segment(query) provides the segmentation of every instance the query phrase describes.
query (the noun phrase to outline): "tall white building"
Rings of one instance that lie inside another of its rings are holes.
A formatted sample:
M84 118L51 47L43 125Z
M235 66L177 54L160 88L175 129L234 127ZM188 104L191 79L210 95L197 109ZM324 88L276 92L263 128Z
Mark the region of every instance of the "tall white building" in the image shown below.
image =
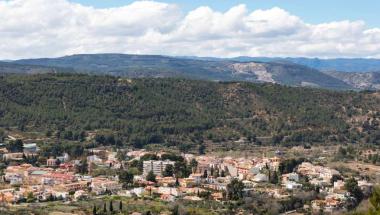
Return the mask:
M147 175L150 171L154 171L152 172L157 176L162 176L162 174L164 171L166 167L166 166L171 165L174 167L175 162L173 161L165 160L167 161L159 161L151 160L149 161L144 161L143 164L143 175Z

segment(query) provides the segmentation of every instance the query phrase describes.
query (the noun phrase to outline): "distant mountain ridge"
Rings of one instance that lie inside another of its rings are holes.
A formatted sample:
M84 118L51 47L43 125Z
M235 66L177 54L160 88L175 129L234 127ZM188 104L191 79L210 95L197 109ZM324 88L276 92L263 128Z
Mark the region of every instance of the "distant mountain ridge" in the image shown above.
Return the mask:
M380 89L380 72L351 72L343 72L329 71L325 71L324 73L331 76L341 80L357 89Z
M270 58L253 58L243 57L230 59L216 58L180 57L173 57L157 55L139 55L117 54L82 54L55 58L26 59L14 61L9 63L4 62L0 62L0 72L21 73L28 73L65 72L116 76L136 78L151 77L155 78L176 77L204 80L221 81L237 81L260 82L268 82L291 86L302 86L344 90L351 89L380 89L379 81L371 76L365 79L366 83L358 84L351 81L343 75L323 72L303 64L302 62L298 64L292 61L288 61L284 59Z
M350 58L323 59L315 58L305 58L301 57L297 58L285 57L287 58L275 57L255 57L239 56L241 57L229 58L223 58L201 57L182 57L187 59L212 60L229 60L243 62L259 61L260 62L284 62L293 63L306 66L312 68L322 71L330 71L353 72L380 72L380 59Z
M54 72L54 69L52 68L40 66L31 65L27 65L17 64L9 62L0 62L0 73L15 73L26 74L45 73L50 73Z

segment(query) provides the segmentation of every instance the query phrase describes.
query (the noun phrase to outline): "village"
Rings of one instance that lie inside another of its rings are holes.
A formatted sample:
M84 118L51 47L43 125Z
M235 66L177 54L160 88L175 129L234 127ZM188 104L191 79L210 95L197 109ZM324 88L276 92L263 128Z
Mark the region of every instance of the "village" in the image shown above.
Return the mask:
M24 161L37 156L40 148L34 143L23 144L23 152L13 153L8 153L6 148L1 148L2 158L7 165L3 170L1 179L0 204L8 206L38 202L57 201L69 202L78 201L110 195L139 198L147 196L153 196L163 202L174 202L179 199L188 201L199 202L206 200L221 202L238 200L255 193L265 194L271 198L280 200L289 198L297 191L312 191L318 195L302 203L301 211L315 213L345 211L361 197L349 192L348 181L354 181L364 195L368 195L374 185L363 178L344 178L338 170L318 165L303 159L284 159L280 153L272 157L219 157L212 155L199 155L182 153L178 155L162 151L158 152L143 150L121 150L115 151L105 148L98 148L88 149L85 158L80 160L71 158L70 154L64 153L60 156L47 158L45 165L35 166Z

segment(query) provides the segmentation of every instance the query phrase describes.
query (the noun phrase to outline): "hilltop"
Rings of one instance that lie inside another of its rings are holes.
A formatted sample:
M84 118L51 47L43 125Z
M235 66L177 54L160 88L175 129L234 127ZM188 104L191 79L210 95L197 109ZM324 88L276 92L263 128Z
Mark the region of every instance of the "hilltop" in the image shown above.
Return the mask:
M62 70L78 73L110 75L133 78L150 77L176 77L200 80L217 81L244 81L258 83L269 82L292 86L302 86L343 90L352 89L356 89L355 87L337 78L311 68L289 62L264 62L256 61L242 62L225 59L212 60L198 59L190 59L153 55L136 55L114 54L87 54L83 55L75 55L56 58L30 59L20 60L12 62L14 64L28 66L40 66L44 68L55 68L58 72Z

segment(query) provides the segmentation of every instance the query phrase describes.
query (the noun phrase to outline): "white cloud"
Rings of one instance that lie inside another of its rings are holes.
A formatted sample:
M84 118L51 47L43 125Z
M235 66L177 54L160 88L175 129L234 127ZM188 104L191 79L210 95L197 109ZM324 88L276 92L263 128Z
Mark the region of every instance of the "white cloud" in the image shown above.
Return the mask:
M138 1L125 6L106 9L98 9L77 4L64 0L0 0L0 59L11 59L37 57L52 57L73 54L111 52L148 54L189 55L228 57L241 55L258 56L295 56L318 57L379 57L380 49L380 28L368 28L363 21L350 21L346 20L327 23L310 24L280 8L276 7L268 10L249 11L245 5L238 5L225 12L216 11L206 6L198 8L185 14L176 5L151 1Z

